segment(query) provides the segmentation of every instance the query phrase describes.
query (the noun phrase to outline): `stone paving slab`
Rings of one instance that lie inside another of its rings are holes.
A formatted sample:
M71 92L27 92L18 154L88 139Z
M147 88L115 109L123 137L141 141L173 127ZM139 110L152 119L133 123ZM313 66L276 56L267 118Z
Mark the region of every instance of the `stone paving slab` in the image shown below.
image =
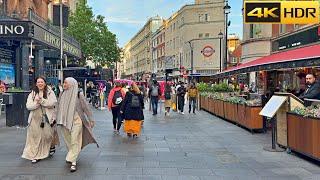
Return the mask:
M145 111L145 121L141 137L135 140L129 139L121 132L120 136L113 134L111 113L107 111L101 111L93 110L97 122L94 133L101 148L91 145L87 146L80 154L78 165L78 171L71 174L65 161L66 150L63 140L55 155L36 164L32 164L28 161L20 158L25 143L26 129L13 127L0 127L0 180L72 180L106 180L110 179L115 180L217 180L229 180L269 180L286 179L290 180L301 179L311 180L320 178L320 166L299 157L285 152L277 153L264 152L263 147L271 143L271 134L252 134L245 130L205 112L200 111L195 115L170 113L170 117L164 117L163 113L155 117L149 111Z

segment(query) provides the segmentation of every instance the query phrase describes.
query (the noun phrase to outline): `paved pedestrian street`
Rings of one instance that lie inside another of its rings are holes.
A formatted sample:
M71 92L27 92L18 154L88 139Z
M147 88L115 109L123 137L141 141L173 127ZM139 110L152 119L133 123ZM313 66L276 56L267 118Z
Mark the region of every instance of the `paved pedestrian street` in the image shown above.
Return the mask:
M128 139L123 133L119 136L113 134L111 113L107 111L100 111L94 110L96 125L94 131L99 143L100 149L93 145L89 145L81 152L78 164L78 171L74 173L69 173L69 168L65 161L66 149L61 137L61 145L53 157L32 165L30 161L20 158L25 143L26 129L0 127L0 180L12 179L49 180L67 180L71 179L78 180L82 179L91 180L99 179L104 180L189 180L241 179L247 180L268 179L286 179L290 180L301 179L320 179L320 170L318 166L296 156L287 154L286 152L274 153L264 151L263 147L271 143L270 134L252 134L247 131L203 111L199 112L195 115L171 113L169 117L165 117L163 112L154 117L148 110L144 111L146 117L142 136L136 140Z

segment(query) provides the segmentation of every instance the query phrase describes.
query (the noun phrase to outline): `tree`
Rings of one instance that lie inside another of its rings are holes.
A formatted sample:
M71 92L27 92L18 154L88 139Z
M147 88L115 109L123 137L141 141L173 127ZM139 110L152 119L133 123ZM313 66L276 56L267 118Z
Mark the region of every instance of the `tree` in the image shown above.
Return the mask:
M83 53L83 58L80 63L81 65L85 65L86 63L85 59L89 57L92 58L93 62L102 66L111 64L117 61L119 61L120 57L115 34L111 33L108 29L107 25L104 21L104 17L100 15L95 17L91 8L87 5L86 0L80 0L74 13L70 15L69 22L69 26L66 31L75 38L81 44L81 48Z
M102 66L107 65L109 67L115 62L120 60L120 53L119 49L117 45L116 35L112 33L108 30L107 25L104 21L104 17L100 15L98 15L95 22L96 33L95 37L94 35L96 45L93 51L94 58L94 62L96 62L102 65Z

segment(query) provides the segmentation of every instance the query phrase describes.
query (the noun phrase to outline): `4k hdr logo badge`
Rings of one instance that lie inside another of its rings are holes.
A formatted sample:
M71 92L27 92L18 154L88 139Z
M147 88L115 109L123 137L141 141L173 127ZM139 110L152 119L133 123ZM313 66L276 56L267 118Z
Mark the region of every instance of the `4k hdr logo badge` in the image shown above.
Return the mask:
M245 23L271 23L292 24L308 24L319 23L319 1L244 1L244 14L245 18L244 19Z

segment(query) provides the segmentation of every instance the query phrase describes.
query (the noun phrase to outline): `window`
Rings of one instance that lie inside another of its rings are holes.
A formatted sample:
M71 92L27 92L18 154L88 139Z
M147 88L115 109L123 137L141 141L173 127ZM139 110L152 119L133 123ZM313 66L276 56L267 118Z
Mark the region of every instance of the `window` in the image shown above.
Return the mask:
M181 20L181 25L185 24L184 23L184 17L182 17Z
M209 14L205 14L205 20L206 22L210 21L210 15Z
M199 35L199 38L202 38L203 36L203 34L201 32Z
M174 23L173 28L174 31L176 27L176 23Z
M287 32L286 31L286 24L281 24L279 25L280 31L279 29L280 34Z
M249 37L252 38L253 38L253 24L250 24L250 30L249 34L250 32Z
M173 47L175 50L175 37L173 40Z
M209 33L206 33L205 36L207 39L209 37Z
M262 31L261 24L250 24L250 32L249 37L252 38L258 38L262 36Z
M204 21L204 17L203 14L199 14L198 16L199 18L199 22L200 22Z

